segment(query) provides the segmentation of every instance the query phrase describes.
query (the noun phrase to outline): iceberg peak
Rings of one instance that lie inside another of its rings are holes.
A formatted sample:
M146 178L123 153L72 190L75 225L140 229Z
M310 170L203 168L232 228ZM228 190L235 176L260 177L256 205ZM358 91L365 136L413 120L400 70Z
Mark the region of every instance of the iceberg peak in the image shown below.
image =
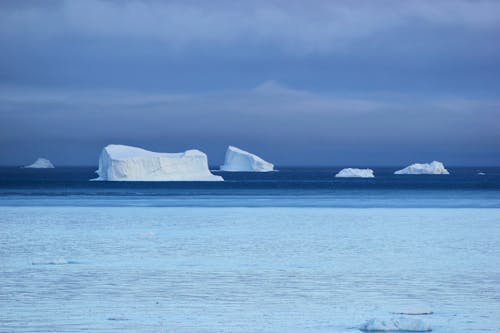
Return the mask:
M149 151L144 149L130 146L112 144L103 148L99 160L99 169L95 172L100 176L94 180L113 181L222 181L223 177L214 175L209 171L208 164L207 155L199 150L189 150L179 153L161 153Z
M430 163L416 163L409 166L403 169L393 172L397 175L408 174L416 175L423 174L444 175L448 175L449 171L445 168L443 162L434 161Z
M43 158L38 158L33 164L22 167L25 168L55 168L53 164L50 161L50 160Z
M348 168L344 168L335 175L335 177L340 178L374 178L373 170L372 169L368 169Z
M233 146L228 146L225 156L225 160L223 165L221 165L220 170L223 171L229 171L252 172L263 172L274 171L274 165L264 160L258 156Z

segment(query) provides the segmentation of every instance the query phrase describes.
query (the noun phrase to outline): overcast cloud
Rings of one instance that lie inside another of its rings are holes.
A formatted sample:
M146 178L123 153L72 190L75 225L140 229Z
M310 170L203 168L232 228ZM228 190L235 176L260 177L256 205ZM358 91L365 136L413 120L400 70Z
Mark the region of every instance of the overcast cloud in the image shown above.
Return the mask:
M220 164L226 146L230 144L255 151L279 165L364 165L404 164L414 161L442 160L450 164L500 164L500 15L500 1L300 1L99 1L80 1L0 1L0 164L26 164L39 156L48 157L57 164L96 164L100 149L107 143L133 144L160 151L177 151L189 148L199 148L207 152L212 164Z

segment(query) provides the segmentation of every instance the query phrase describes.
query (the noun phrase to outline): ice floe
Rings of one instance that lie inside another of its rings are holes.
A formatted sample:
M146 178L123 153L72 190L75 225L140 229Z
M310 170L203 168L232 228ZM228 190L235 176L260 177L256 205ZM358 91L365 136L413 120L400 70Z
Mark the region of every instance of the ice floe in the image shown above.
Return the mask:
M393 314L408 315L429 315L433 314L433 311L429 310L402 310L404 311L394 312L393 313Z

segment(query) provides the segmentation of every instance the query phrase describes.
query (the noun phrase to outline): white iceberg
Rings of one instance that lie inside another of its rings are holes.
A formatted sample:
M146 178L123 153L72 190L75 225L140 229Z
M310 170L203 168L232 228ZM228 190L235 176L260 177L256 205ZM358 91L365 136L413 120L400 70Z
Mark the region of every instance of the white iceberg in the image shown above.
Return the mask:
M224 164L220 168L221 171L232 171L255 172L268 172L274 170L274 165L253 154L235 147L233 146L229 146L226 152Z
M483 176L487 174L483 172L479 172L478 171L477 175Z
M335 177L340 178L372 178L374 177L373 170L371 169L365 169L349 168L345 168L338 172L335 176Z
M411 319L402 317L400 318L392 318L388 320L382 320L374 318L369 320L362 325L359 329L363 331L388 332L392 331L407 332L425 332L432 331L431 326L420 319Z
M33 164L22 167L25 168L55 168L53 164L50 161L50 160L43 158L38 158Z
M190 150L180 153L160 153L148 151L140 148L122 145L108 145L102 150L99 161L99 169L95 172L100 176L94 180L111 181L224 181L221 176L214 175L209 171L208 164L207 155L199 150Z
M403 169L394 172L394 174L402 175L403 174L408 174L417 175L422 174L443 175L447 175L449 174L448 170L444 166L442 162L434 161L430 163L423 163L425 164L417 163L413 164Z

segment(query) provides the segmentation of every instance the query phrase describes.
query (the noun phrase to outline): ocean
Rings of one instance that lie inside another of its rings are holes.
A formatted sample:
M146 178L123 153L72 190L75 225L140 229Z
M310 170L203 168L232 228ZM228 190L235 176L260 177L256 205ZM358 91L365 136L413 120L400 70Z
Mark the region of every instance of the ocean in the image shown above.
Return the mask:
M226 178L226 182L173 182L169 183L129 182L94 182L95 168L79 167L36 170L0 167L0 332L173 332L177 333L256 332L358 332L363 323L372 318L387 320L394 318L420 319L430 325L434 332L500 332L500 167L449 168L451 175L392 175L395 168L374 168L374 179L335 179L334 174L342 168L281 168L277 173L237 173L213 172ZM433 312L427 315L402 315L396 313L407 312Z
M465 168L448 168L452 175L394 175L393 173L398 167L374 168L376 179L333 178L340 167L322 168L282 168L277 172L258 173L240 172L212 172L224 176L225 182L109 182L89 181L97 176L94 167L80 167L49 169L25 169L0 167L0 205L21 206L41 205L70 206L138 206L249 207L275 206L296 207L412 207L419 208L439 207L500 208L500 168L485 167ZM477 175L480 171L486 175Z

